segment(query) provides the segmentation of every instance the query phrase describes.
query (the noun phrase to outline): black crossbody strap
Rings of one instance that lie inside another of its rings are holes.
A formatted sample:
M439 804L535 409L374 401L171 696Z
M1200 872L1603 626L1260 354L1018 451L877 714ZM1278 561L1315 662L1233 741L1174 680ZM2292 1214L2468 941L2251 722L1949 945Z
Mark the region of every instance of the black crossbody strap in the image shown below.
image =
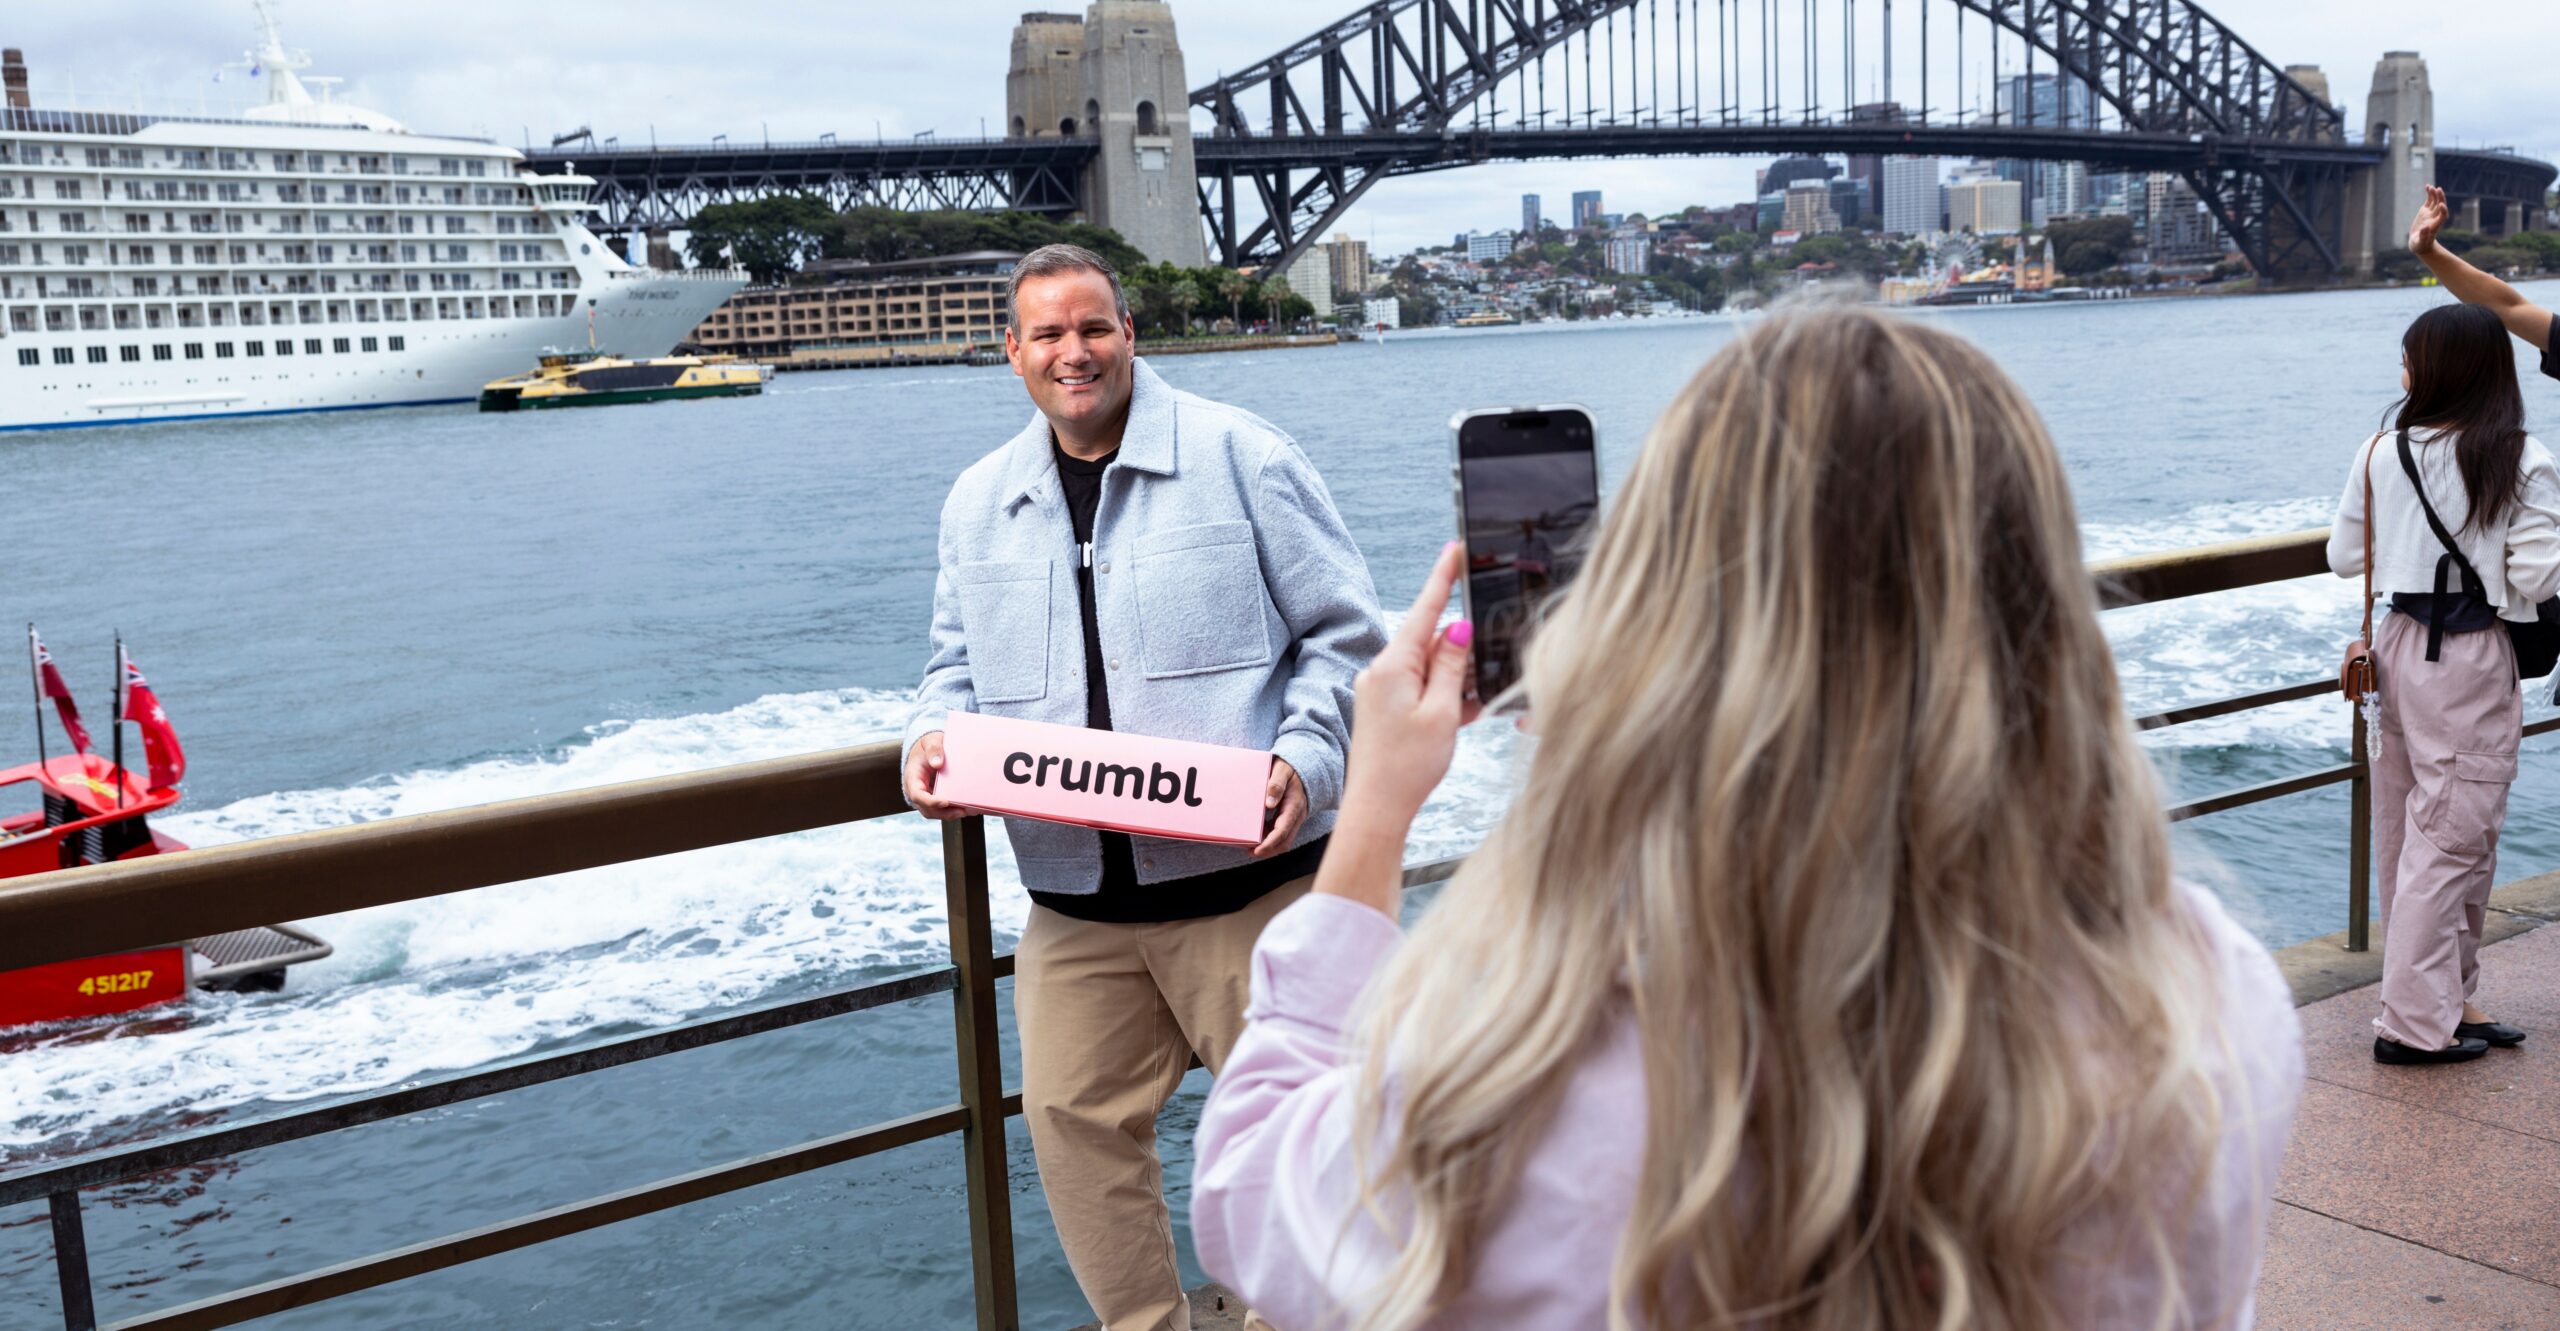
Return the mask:
M2437 662L2443 633L2439 619L2449 568L2458 568L2461 576L2461 590L2487 603L2485 587L2476 570L2462 553L2429 501L2424 483L2409 445L2409 431L2403 427L2397 433L2397 449L2400 462L2411 483L2431 530L2446 552L2438 561L2433 589L2437 601L2431 610L2425 660Z

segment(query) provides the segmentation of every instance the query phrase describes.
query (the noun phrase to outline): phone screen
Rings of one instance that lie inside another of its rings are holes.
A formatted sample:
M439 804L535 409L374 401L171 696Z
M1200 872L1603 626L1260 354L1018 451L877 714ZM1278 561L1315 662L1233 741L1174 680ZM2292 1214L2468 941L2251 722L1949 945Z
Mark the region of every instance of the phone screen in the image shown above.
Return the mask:
M1571 581L1583 558L1585 530L1598 508L1598 486L1594 431L1588 414L1575 407L1467 415L1457 423L1458 482L1462 533L1467 555L1466 608L1475 628L1474 649L1479 695L1490 700L1517 682L1528 637L1548 603Z

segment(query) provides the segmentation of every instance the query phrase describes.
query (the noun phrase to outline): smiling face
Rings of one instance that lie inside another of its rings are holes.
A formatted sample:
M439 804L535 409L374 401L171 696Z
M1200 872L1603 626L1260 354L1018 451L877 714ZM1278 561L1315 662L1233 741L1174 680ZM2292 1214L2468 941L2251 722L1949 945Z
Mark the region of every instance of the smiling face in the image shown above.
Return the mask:
M1016 292L1014 319L1005 336L1009 360L1065 449L1072 455L1097 457L1117 446L1131 396L1135 330L1118 309L1108 277L1086 269L1030 278Z

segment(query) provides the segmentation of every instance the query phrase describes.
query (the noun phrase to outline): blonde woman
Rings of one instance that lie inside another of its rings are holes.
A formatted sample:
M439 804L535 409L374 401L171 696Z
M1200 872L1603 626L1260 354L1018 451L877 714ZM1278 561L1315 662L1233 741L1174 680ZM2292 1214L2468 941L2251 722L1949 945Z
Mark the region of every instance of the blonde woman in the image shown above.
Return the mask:
M2207 894L2174 883L2156 784L2125 717L2056 452L2019 389L1976 349L1912 321L1842 309L1770 319L1714 358L1667 412L1632 469L1576 586L1530 651L1525 682L1539 738L1509 812L1405 942L1395 922L1404 837L1472 710L1462 697L1468 625L1433 634L1459 563L1446 551L1395 642L1361 678L1344 811L1310 897L1276 916L1256 948L1248 1028L1217 1081L1198 1134L1193 1225L1202 1261L1284 1331L1326 1328L2213 1328L2247 1326L2271 1194L2302 1079L2299 1024L2271 959Z

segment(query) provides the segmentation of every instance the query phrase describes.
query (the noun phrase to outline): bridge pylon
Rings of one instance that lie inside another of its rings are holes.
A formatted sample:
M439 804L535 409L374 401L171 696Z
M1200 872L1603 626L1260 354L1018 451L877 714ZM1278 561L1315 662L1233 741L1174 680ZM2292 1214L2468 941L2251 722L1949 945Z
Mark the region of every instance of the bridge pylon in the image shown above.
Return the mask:
M2415 51L2392 51L2377 61L2366 105L2365 143L2382 151L2381 161L2351 176L2348 199L2348 266L2359 273L2372 273L2377 255L2403 247L2406 228L2423 202L2426 186L2437 184L2432 92L2425 60Z
M1015 31L1012 64L1007 83L1007 127L1015 138L1065 137L1091 140L1098 148L1083 176L1081 194L1085 219L1116 231L1151 260L1197 267L1205 264L1189 108L1190 96L1171 6L1166 0L1095 0L1080 21L1072 14L1028 13Z

